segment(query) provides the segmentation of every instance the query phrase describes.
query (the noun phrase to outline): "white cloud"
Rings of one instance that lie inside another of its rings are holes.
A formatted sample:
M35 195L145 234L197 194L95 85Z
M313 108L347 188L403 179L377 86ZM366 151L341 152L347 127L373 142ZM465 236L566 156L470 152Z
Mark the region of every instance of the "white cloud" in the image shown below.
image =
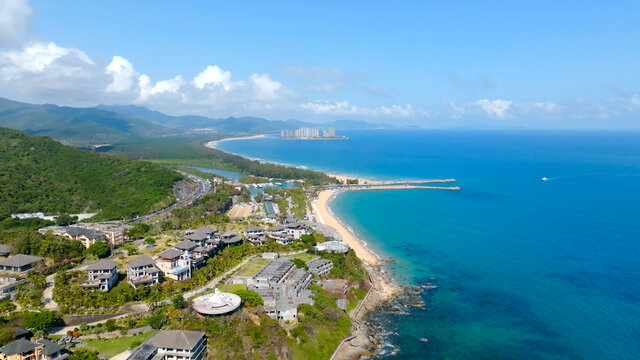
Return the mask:
M483 99L475 102L476 105L480 106L481 109L490 116L494 116L501 119L505 118L507 116L507 112L511 106L512 102L507 100L500 100L502 99L492 100Z
M232 85L231 80L231 72L222 70L219 66L206 66L208 67L193 79L193 83L197 89L203 89L207 86L222 86L225 91L229 91Z
M107 86L106 91L111 92L122 92L130 89L134 81L135 73L133 65L125 58L118 56L114 56L111 62L106 68L105 72L113 77L113 81Z
M32 15L32 11L26 0L2 0L0 3L0 46L11 46L19 44L22 40L29 28L28 18Z
M421 109L415 109L409 104L402 106L397 105L374 107L375 108L364 107L360 107L352 105L347 101L337 101L333 102L329 101L317 101L305 103L300 105L301 109L309 110L317 114L326 115L332 115L345 116L349 115L379 117L377 116L402 117L429 116L429 113Z
M632 105L636 106L640 106L640 96L636 95L632 95L629 100Z
M250 78L251 83L254 90L259 100L276 100L278 96L277 91L282 88L282 84L280 82L272 80L271 79L268 74L253 74Z
M144 101L149 97L155 95L166 93L178 93L182 84L184 84L184 81L181 76L177 76L171 79L159 81L153 85L149 76L144 74L139 76L138 80L138 84L140 89L139 101Z

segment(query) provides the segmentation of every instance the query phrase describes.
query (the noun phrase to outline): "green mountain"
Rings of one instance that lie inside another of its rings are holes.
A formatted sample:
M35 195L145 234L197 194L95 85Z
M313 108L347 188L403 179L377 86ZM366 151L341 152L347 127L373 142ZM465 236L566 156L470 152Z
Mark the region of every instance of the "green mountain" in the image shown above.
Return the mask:
M0 126L21 130L33 135L49 136L69 145L81 146L110 143L140 137L153 137L168 134L171 130L145 120L95 108L82 108L62 107L48 104L42 105L33 105L0 98Z
M63 145L47 137L35 137L19 131L0 127L0 209L13 213L26 212L64 213L99 212L99 216L104 219L114 219L147 213L165 206L174 201L172 190L173 184L182 178L180 174L149 162L135 161L119 156L99 153L75 148Z
M132 117L136 117L162 126L179 129L186 130L205 128L215 129L218 133L225 134L254 134L271 132L275 132L285 129L295 129L296 126L285 121L269 120L257 117L230 117L222 119L216 119L203 116L194 115L174 116L169 115L140 106L130 105L98 105L96 109L106 110L126 115Z

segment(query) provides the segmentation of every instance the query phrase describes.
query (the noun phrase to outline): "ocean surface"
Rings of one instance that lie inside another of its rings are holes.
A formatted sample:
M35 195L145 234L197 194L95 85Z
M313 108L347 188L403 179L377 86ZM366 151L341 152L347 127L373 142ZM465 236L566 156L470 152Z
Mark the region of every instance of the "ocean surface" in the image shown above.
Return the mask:
M397 261L387 268L399 282L416 285L435 284L437 288L421 293L424 309L397 304L394 311L385 308L371 317L388 344L376 358L413 359L640 359L640 133L607 132L453 131L343 131L349 140L320 141L284 140L272 138L219 142L218 149L251 157L337 173L367 176L382 179L413 179L456 178L462 191L412 190L341 193L331 204L332 210L380 255Z

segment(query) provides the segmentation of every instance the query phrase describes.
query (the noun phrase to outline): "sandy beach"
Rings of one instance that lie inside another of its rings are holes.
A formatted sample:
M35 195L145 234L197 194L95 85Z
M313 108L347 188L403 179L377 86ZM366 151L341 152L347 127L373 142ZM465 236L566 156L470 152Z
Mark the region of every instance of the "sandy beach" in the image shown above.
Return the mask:
M402 289L383 271L381 265L385 262L381 258L370 249L336 218L329 210L328 204L332 198L337 192L337 190L324 190L319 193L318 198L313 204L313 209L317 220L336 229L341 235L343 239L354 251L357 257L361 260L374 281L374 286L381 294L383 298L390 298L396 295Z
M263 138L267 136L263 134L259 135L247 136L240 137L236 137L226 138L210 141L205 143L204 146L207 147L217 149L216 144L220 142L227 141L242 140Z

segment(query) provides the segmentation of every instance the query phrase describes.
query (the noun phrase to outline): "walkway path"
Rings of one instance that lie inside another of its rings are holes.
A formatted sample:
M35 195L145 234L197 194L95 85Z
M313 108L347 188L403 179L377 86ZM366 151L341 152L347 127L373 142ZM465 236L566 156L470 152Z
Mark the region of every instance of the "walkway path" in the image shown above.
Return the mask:
M55 284L55 274L52 274L46 277L46 287L43 293L42 298L42 302L46 310L55 310L58 308L58 304L53 300L52 295Z

